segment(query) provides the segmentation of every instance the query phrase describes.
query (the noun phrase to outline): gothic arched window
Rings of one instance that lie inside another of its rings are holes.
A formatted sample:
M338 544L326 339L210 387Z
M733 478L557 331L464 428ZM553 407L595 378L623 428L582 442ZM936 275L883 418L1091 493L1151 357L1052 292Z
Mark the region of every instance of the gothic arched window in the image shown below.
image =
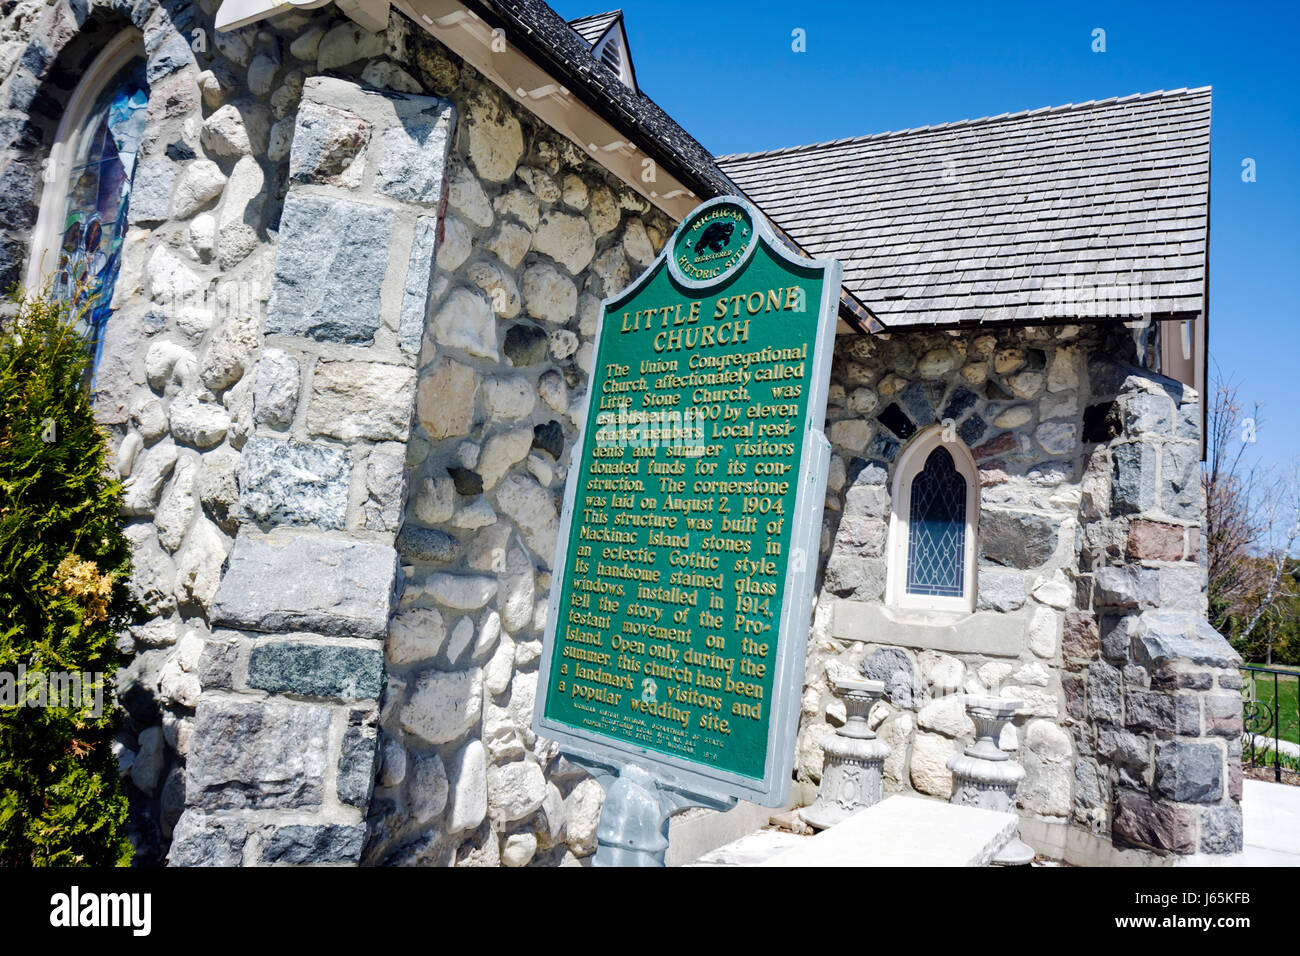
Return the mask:
M113 40L96 59L75 91L61 120L47 168L27 287L37 289L49 284L55 296L72 304L81 315L81 331L88 333L96 362L120 264L122 242L126 231L132 181L144 133L148 96L142 47L135 31L127 31Z
M975 538L978 516L978 473L968 450L955 436L944 442L942 429L937 427L917 436L899 459L895 472L889 548L888 588L889 602L895 606L954 611L973 611L975 583Z

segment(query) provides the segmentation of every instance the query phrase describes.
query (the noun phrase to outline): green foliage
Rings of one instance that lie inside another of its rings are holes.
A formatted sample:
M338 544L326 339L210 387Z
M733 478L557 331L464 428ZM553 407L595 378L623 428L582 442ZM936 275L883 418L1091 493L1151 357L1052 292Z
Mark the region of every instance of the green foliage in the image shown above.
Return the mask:
M10 295L16 314L0 328L0 680L25 666L29 687L51 672L95 674L101 681L102 713L96 717L92 693L70 707L0 706L0 863L7 865L126 865L132 857L126 834L127 806L111 747L116 718L111 683L120 660L114 646L117 633L129 623L129 546L122 533L120 485L109 478L105 460L105 435L94 420L85 381L90 362L87 346L66 306L46 296L19 297Z

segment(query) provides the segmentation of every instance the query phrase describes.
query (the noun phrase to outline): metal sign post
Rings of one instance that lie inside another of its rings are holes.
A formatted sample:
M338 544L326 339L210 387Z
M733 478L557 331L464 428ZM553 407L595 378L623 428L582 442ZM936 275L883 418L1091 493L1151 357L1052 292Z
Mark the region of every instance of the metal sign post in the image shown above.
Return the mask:
M789 789L829 455L822 433L842 274L838 263L791 256L754 208L739 198L724 197L704 203L683 221L656 261L627 289L604 302L583 423L566 483L533 728L591 771L606 789L596 865L663 865L669 815L691 805L725 809L741 798L771 807L785 803Z

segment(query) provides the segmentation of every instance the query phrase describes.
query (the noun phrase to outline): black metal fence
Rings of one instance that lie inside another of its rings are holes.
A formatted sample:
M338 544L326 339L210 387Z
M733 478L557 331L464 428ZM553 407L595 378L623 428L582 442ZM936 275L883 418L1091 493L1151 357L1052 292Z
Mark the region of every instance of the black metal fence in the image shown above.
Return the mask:
M1294 737L1300 725L1300 674L1292 670L1285 670L1259 665L1242 665L1243 683L1243 757L1251 767L1272 765L1276 781L1281 782L1285 759L1291 771L1299 765Z

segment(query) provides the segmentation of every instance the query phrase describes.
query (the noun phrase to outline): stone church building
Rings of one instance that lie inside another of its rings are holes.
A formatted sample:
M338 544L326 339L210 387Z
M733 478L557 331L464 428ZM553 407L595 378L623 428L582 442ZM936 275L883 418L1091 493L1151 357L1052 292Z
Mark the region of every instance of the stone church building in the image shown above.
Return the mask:
M946 759L972 740L963 692L1024 701L1000 742L1023 765L1021 837L1046 857L1096 863L1234 853L1241 848L1241 700L1236 655L1206 622L1201 459L1207 314L1210 90L1157 92L761 153L715 158L639 90L621 13L568 22L535 0L8 0L0 10L0 279L92 298L88 325L96 341L95 407L110 436L136 562L131 586L150 616L122 637L120 766L131 800L136 859L145 864L566 865L591 857L603 790L530 728L566 467L582 423L600 305L651 264L688 211L717 194L746 196L798 253L842 262L844 284L826 427L833 448L794 772L812 792L821 772L820 739L845 719L826 677L840 667L887 683L871 721L890 746L887 789L948 797Z

